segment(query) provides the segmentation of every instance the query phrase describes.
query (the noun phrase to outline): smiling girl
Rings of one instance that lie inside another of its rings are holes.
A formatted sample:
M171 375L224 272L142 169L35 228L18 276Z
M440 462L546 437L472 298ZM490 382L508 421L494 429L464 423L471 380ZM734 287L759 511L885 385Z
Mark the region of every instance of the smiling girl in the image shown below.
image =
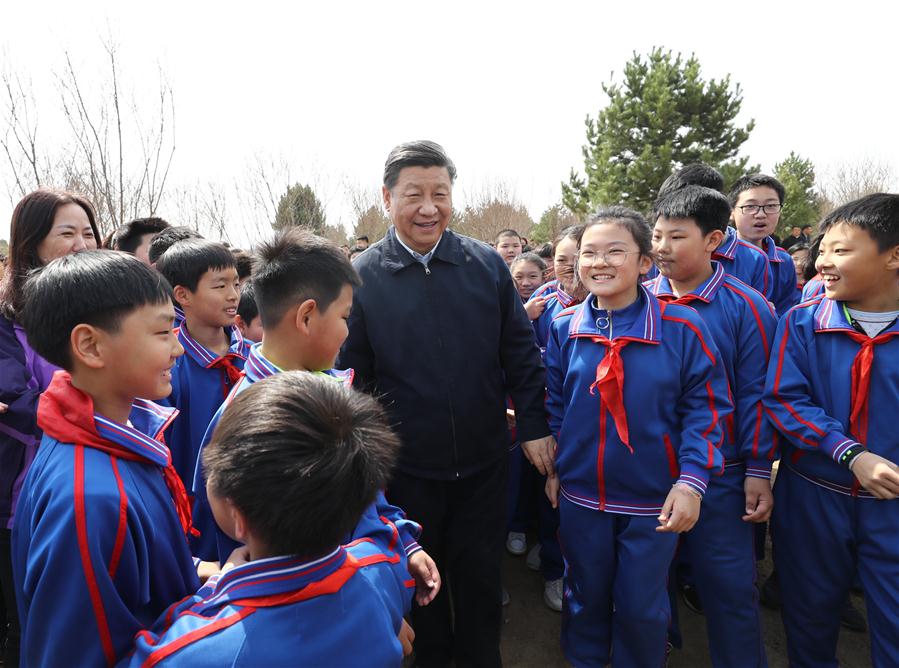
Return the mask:
M720 418L731 412L724 370L705 324L692 308L662 304L641 285L641 277L651 266L651 231L639 213L617 206L599 211L586 222L577 244L577 276L590 295L579 306L563 310L552 323L546 353L547 377L547 411L558 445L556 475L548 479L547 495L560 511L560 539L566 559L565 596L568 603L563 612L562 646L568 660L576 666L608 664L613 653L617 665L660 665L664 662L669 609L665 580L680 532L690 530L697 520L709 476L722 468Z

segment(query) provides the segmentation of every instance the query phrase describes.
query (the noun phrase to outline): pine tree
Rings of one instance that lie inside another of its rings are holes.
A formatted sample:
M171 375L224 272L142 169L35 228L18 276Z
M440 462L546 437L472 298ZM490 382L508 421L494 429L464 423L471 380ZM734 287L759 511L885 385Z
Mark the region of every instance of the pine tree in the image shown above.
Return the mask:
M298 183L289 187L287 191L281 198L279 202L273 227L278 230L294 226L303 227L317 234L322 234L325 228L325 216L322 204L311 187Z
M778 233L782 238L788 235L792 227L796 226L801 228L807 225L815 225L820 215L821 199L815 189L815 174L812 162L791 151L788 157L775 165L775 176L784 186L786 191L784 205L780 219Z

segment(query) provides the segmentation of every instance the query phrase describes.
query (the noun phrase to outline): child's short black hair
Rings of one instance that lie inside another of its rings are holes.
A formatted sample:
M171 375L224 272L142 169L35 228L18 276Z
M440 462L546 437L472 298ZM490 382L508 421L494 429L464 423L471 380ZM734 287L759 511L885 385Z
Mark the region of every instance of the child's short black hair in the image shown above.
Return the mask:
M661 199L672 192L690 185L701 186L715 190L723 194L724 188L724 178L718 170L704 163L693 163L685 166L667 177L658 191L657 200Z
M55 260L31 274L24 288L25 304L22 315L22 322L30 344L36 352L53 364L68 370L72 368L70 337L72 331L78 324L87 324L115 333L124 317L143 306L170 303L172 298L171 288L162 276L130 254L112 251L98 250L71 254Z
M238 395L225 410L201 459L213 494L231 501L244 516L250 528L271 554L315 558L323 555L345 541L367 506L388 482L399 447L399 440L388 424L386 414L378 401L330 378L300 371L286 371L257 382Z
M208 271L215 271L230 268L236 268L237 261L231 251L220 243L201 239L190 239L173 244L156 262L156 268L169 282L172 287L181 286L192 292L196 290L200 279Z
M202 237L199 233L191 228L183 226L167 227L160 232L152 239L148 249L148 258L151 264L155 264L164 253L175 243L189 239L201 239Z
M770 187L776 192L781 206L784 202L785 196L785 189L781 182L774 177L765 174L758 173L740 177L733 185L729 191L728 198L731 207L735 206L740 194L747 190L758 187Z
M254 254L253 280L257 304L264 328L272 328L278 324L290 306L299 304L308 299L315 299L319 311L325 311L338 296L345 285L361 286L361 279L349 260L336 244L299 228L290 228L281 232L272 240L259 244Z
M244 250L232 248L231 251L235 258L238 275L239 280L243 280L252 276L252 256Z
M239 304L237 309L237 313L248 326L259 314L258 308L255 297L255 291L252 281L248 281L241 287Z
M361 235L356 237L356 241L361 241L368 242L370 241L368 236L366 235Z
M718 191L700 186L690 185L671 192L657 201L654 214L656 220L661 216L671 219L693 219L704 236L716 230L725 232L730 218L731 207L726 198Z
M112 249L130 253L134 253L140 244L142 236L149 234L157 234L163 230L170 227L169 223L162 218L154 217L146 217L132 220L116 229L112 238Z
M818 226L819 236L823 236L830 228L843 223L863 229L874 239L881 253L899 245L899 194L876 193L861 198L839 207L828 214Z
M553 258L553 243L546 242L538 247L533 251L540 257L545 260Z
M524 262L528 262L533 264L539 268L541 272L546 271L547 265L543 258L536 253L528 251L516 256L509 265L510 271L514 270L514 267L519 264Z
M509 228L501 230L496 236L495 239L495 244L498 243L501 238L508 237L513 237L518 238L521 242L521 236L516 230Z

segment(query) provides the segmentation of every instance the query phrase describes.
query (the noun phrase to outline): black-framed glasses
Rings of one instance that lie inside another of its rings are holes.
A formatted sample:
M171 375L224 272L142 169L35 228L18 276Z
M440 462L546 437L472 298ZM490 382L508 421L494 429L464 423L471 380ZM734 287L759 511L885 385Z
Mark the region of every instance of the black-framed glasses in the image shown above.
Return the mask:
M629 251L622 249L613 249L607 252L582 251L579 255L579 264L587 266L592 266L597 260L602 259L605 264L612 267L619 267L623 265L629 255L635 253L639 254L640 250L634 251Z
M738 207L744 215L755 215L761 210L763 210L765 214L773 214L778 212L782 209L782 205L778 203L768 204L761 205L755 204L743 205Z

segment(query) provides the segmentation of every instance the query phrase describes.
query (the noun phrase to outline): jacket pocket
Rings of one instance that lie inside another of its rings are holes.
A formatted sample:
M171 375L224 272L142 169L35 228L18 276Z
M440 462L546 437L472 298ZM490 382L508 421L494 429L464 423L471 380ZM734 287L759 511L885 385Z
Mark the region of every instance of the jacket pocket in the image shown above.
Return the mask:
M663 435L663 441L669 468L669 473L672 479L677 479L679 476L679 467L677 458L669 435L667 433Z

